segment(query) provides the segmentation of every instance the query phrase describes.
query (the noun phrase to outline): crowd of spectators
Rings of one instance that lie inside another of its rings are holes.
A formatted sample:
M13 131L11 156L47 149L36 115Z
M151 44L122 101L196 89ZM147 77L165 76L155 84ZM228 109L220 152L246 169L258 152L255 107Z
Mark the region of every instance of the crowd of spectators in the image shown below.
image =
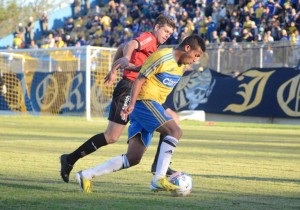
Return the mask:
M177 44L187 36L193 33L197 33L205 39L207 43L242 42L263 42L286 41L300 44L300 0L206 0L184 0L180 1L174 0L139 0L135 1L123 0L112 0L107 2L107 4L100 4L90 8L89 0L75 0L72 5L73 11L73 16L65 20L65 24L63 28L53 29L48 29L48 16L45 12L40 18L41 28L43 36L41 40L34 40L33 33L33 18L29 18L28 22L25 27L21 22L17 25L15 36L13 43L13 48L49 48L87 45L109 47L116 47L123 43L125 43L144 31L151 30L155 18L161 13L174 17L177 28L166 44Z

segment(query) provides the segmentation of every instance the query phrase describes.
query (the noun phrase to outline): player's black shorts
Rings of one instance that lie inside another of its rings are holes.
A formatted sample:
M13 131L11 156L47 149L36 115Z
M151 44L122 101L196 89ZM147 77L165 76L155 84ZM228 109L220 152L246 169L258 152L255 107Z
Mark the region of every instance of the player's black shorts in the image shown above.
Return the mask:
M125 125L128 123L128 119L124 121L123 119L122 121L120 114L124 106L128 106L130 101L130 96L131 90L133 83L134 82L128 79L123 79L121 80L120 80L114 90L113 95L112 101L108 118L108 120L115 122L119 124Z

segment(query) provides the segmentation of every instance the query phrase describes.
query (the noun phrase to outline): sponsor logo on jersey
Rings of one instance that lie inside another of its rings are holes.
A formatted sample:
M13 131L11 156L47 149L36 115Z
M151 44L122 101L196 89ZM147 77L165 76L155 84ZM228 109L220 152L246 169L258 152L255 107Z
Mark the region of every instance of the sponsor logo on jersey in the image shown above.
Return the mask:
M151 41L152 39L152 37L149 37L144 40L140 42L141 46L145 45Z
M180 81L178 80L173 80L170 78L166 78L163 80L163 84L169 87L173 87Z

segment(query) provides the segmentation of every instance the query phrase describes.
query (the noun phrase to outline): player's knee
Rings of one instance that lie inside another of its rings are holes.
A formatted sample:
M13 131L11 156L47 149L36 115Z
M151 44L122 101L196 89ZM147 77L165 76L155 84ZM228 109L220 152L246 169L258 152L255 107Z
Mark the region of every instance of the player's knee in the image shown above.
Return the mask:
M107 144L113 144L117 142L118 140L119 139L109 138L107 140L106 138Z
M114 135L110 134L112 133L104 132L105 137L107 144L112 144L117 142L119 138L118 136Z
M179 140L182 136L182 132L181 128L177 127L175 127L175 128L171 130L170 135Z

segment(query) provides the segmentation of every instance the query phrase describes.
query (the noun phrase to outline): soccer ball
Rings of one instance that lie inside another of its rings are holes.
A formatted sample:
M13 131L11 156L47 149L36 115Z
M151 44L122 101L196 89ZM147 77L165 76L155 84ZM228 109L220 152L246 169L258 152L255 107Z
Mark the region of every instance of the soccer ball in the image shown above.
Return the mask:
M175 196L186 196L190 194L192 190L192 180L191 176L183 172L176 172L169 177L169 181L173 184L179 186L179 189L175 191L171 191L172 195Z

